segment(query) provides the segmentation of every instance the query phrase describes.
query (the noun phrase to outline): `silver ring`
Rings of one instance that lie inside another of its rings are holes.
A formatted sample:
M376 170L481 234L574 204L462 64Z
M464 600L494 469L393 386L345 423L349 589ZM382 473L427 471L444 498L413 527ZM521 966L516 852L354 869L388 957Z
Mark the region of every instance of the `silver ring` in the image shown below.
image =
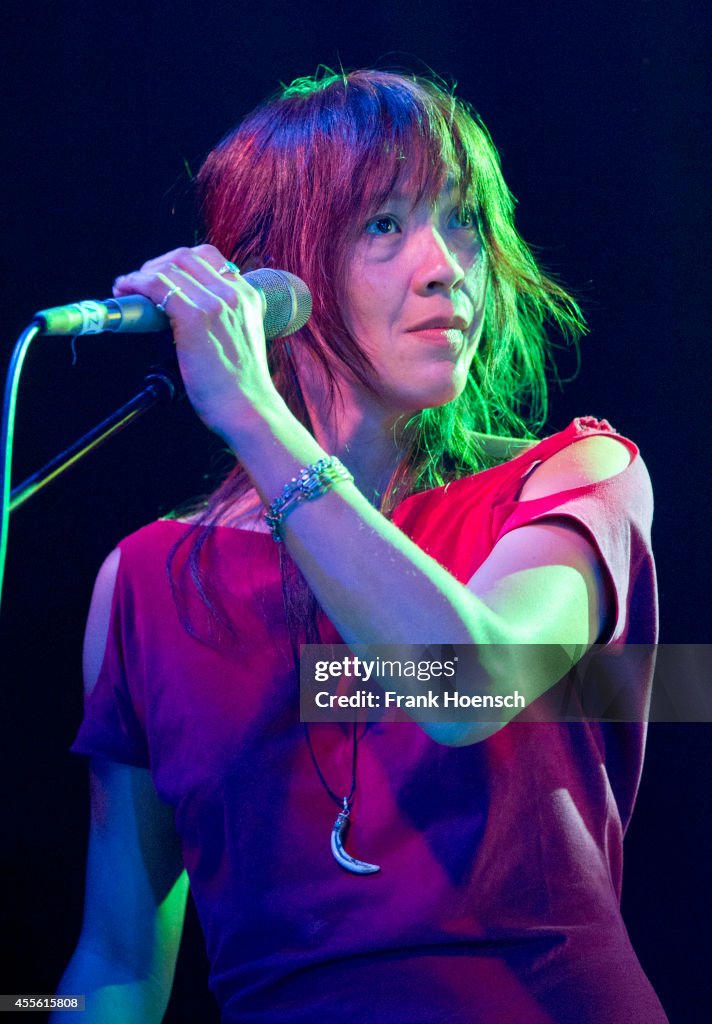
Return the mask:
M165 313L167 303L174 294L181 292L181 288L177 285L173 285L167 293L162 302L157 303L156 306L158 309Z
M240 275L240 270L238 266L232 261L226 260L218 270L218 274L222 276L231 273L236 275Z

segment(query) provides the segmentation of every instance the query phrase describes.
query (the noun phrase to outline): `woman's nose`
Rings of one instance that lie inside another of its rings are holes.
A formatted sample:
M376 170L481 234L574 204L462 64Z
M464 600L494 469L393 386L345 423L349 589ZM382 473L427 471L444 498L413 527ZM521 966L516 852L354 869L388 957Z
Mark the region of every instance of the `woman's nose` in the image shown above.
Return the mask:
M425 295L436 290L450 291L458 287L464 279L464 271L456 254L450 251L440 231L434 227L423 229L422 235L418 239L418 246L414 276L415 290Z

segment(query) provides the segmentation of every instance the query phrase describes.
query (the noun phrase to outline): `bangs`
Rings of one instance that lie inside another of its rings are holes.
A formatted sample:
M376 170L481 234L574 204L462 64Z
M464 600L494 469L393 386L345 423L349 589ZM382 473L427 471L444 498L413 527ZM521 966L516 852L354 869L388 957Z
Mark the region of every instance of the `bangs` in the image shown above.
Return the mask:
M385 89L377 115L366 124L357 125L357 136L354 154L354 186L360 201L360 213L373 212L395 192L405 195L414 205L424 200L434 203L450 179L459 187L462 174L450 134L438 109L424 104L422 95L393 96Z
M405 79L389 72L362 74L356 72L346 77L334 74L319 80L298 80L283 93L281 99L292 116L296 105L310 123L311 177L315 187L324 187L331 193L335 204L347 221L361 218L376 209L394 192L400 192L416 203L425 199L434 202L449 180L460 190L463 201L471 202L474 197L470 158L461 144L461 125L463 112L454 96L439 90L430 90L425 82Z

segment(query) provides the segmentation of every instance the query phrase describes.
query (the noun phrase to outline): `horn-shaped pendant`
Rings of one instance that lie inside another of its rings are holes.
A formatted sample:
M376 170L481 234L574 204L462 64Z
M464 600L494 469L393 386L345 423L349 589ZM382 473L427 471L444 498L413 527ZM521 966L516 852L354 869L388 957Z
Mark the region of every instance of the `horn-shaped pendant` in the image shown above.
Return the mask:
M348 871L357 874L371 874L380 871L380 866L361 861L348 854L344 848L342 839L348 827L350 811L347 799L344 797L343 810L339 812L333 827L331 835L331 851L338 864Z

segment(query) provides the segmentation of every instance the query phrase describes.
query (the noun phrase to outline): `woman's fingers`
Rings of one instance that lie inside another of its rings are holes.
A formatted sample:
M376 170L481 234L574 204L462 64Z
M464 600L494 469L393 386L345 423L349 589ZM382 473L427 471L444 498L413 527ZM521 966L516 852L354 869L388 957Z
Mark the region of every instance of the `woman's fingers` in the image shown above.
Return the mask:
M118 277L114 283L113 292L115 296L130 294L140 294L145 296L162 309L171 319L179 303L186 307L189 305L195 307L195 303L189 297L188 278L177 269L171 274L157 270L150 272L142 270Z
M253 329L258 330L262 320L262 299L258 292L240 277L239 272L219 273L227 262L220 252L214 246L204 245L190 249L183 247L146 262L139 270L120 277L114 282L113 293L117 296L140 292L162 307L173 285L178 285L196 309L200 309L209 316L219 315L223 311L222 302L235 312L243 307ZM168 302L175 311L175 291ZM165 312L172 316L167 302Z
M149 272L169 263L174 263L181 265L195 256L217 270L227 261L216 247L206 243L194 247L182 246L145 262L140 269Z
M215 247L199 247L193 250L180 251L176 259L171 260L167 272L170 277L177 269L202 286L206 295L217 296L230 307L235 309L243 305L259 314L261 323L262 311L262 300L257 291L236 273L220 273L220 269L228 263ZM209 259L202 255L198 249L210 249ZM196 294L194 301L200 305Z
M228 435L230 425L240 418L242 407L262 406L275 392L269 371L263 322L262 296L235 272L219 273L227 262L219 251L210 245L192 249L178 249L149 261L138 270L116 279L114 295L142 294L164 310L169 320L187 393L197 413L209 427L224 436Z
M165 269L148 271L140 270L117 279L114 285L114 295L141 293L165 311L170 321L176 343L183 348L201 347L207 335L227 352L233 352L237 358L244 358L248 350L265 350L262 301L260 294L240 278L230 281L200 262L188 261L188 270L171 262Z
M204 244L193 248L183 247L148 261L140 268L143 273L169 272L178 268L200 282L211 292L218 295L225 301L229 303L234 296L233 287L239 279L239 272L225 272L224 268L231 265L215 246Z

